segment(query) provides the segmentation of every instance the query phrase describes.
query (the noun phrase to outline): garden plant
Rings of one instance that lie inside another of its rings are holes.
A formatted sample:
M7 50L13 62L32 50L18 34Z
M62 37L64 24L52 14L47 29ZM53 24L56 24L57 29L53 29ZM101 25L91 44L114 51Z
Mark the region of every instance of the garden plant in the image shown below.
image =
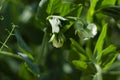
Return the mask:
M0 80L120 80L120 52L119 54L120 48L120 0L0 0Z

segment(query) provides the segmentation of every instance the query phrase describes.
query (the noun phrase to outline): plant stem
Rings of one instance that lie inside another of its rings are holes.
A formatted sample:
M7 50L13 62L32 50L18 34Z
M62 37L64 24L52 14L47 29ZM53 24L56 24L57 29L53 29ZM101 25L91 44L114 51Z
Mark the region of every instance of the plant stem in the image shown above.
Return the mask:
M23 60L22 57L19 56L10 52L2 51L0 51L0 54L3 55L12 57Z
M8 36L2 45L0 49L1 52L2 50L11 36L12 35L14 34L12 34L16 26L13 24L12 26L12 30L10 32Z
M38 56L38 58L37 63L43 65L44 65L45 60L46 58L45 59L47 51L47 46L46 46L48 41L47 36L47 32L45 30L44 36L42 42L40 53Z
M103 80L102 77L102 71L101 67L97 64L95 64L95 65L97 72L95 75L93 80Z

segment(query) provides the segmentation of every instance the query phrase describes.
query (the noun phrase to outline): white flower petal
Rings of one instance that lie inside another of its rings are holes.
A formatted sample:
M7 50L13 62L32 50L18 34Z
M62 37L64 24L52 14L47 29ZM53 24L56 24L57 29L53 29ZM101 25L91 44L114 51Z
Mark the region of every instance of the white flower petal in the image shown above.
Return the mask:
M54 18L61 20L68 20L60 16L50 15L52 16L48 16Z
M91 37L94 37L97 33L97 28L95 24L93 23L92 23L87 26L88 31L89 29L92 35Z
M59 27L61 26L61 21L59 20L66 20L66 19L60 16L50 16L46 19L49 19L49 21L52 27L52 33L59 33L60 29Z
M49 19L49 21L52 27L52 33L59 33L59 29L60 31L59 27L60 23L61 25L60 21L55 18L51 19Z
M81 31L82 35L81 33L81 37L84 39L82 40L87 40L94 37L97 33L97 28L95 24L91 23L92 24L88 24L87 28Z

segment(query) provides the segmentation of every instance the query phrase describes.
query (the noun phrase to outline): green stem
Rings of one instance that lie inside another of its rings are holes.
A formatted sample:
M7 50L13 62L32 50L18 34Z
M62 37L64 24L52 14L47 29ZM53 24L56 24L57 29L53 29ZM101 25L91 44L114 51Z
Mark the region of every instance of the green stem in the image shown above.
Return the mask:
M47 36L47 32L45 32L44 35L42 42L40 53L38 56L38 58L37 63L43 65L44 65L45 60L46 58L45 59L47 51L47 46L46 46L48 41Z
M12 34L16 26L13 24L12 27L12 29L8 36L2 45L0 49L1 52L2 50L11 36L12 35L14 34Z
M23 60L22 57L19 56L10 52L2 51L0 51L0 54L3 55L12 57Z
M93 80L103 80L102 77L102 71L101 67L97 64L95 64L95 65L97 72L95 75Z

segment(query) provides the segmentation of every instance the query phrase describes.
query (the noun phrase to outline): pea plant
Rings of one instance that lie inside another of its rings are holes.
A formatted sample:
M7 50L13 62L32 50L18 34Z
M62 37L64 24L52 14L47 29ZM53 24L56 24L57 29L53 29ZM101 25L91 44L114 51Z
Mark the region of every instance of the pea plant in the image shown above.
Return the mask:
M119 69L120 64L119 51L120 45L119 41L120 41L119 35L120 25L120 0L108 0L110 1L104 0L35 0L37 1L27 0L26 1L20 0L17 1L13 0L0 0L0 27L1 33L0 31L1 39L0 55L1 65L0 76L1 76L0 80L11 80L15 79L20 80L119 80L120 68ZM8 34L6 36L6 31L5 33L3 29L7 29ZM12 72L8 73L7 71ZM9 68L8 70L7 65Z

